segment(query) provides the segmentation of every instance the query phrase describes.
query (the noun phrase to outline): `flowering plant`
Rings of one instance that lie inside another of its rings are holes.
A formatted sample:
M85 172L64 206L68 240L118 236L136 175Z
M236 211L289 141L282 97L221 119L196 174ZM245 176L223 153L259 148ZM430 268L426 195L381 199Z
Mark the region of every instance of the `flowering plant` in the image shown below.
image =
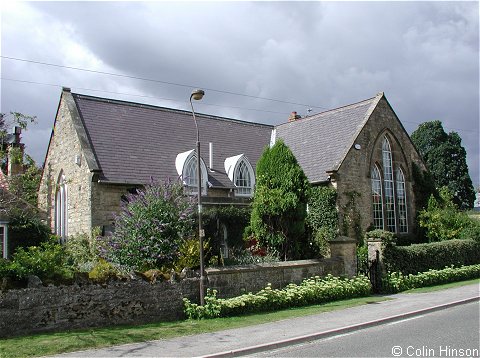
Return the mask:
M179 182L174 182L170 180L160 183L153 181L143 189L137 190L136 194L128 194L122 206L121 211L115 220L115 232L113 236L101 238L101 247L100 251L103 257L110 261L135 270L143 271L154 268L171 267L179 255L179 248L182 242L192 234L194 219L194 204L192 198L184 194L183 185Z

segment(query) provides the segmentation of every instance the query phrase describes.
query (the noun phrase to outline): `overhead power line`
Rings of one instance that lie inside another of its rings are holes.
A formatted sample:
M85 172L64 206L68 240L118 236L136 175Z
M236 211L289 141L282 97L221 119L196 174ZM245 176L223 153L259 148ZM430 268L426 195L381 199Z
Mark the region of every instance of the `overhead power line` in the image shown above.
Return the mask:
M188 104L188 102L169 98L160 97L145 95L111 91L90 88L74 87L78 90L86 91L99 92L118 95L133 96L138 97L169 101ZM285 115L285 112L274 111L242 107L238 106L231 106L215 104L210 103L202 101L202 105L226 108L254 111L269 113ZM0 80L10 81L23 83L48 86L62 88L62 85L32 81L0 77Z
M302 106L307 107L311 107L323 109L329 109L324 107L309 104L305 104L270 98L257 96L235 92L210 88L206 88L201 86L197 86L166 81L155 79L109 72L88 69L45 62L13 57L0 55L1 58L11 60L43 65L48 66L68 69L92 73L139 80L170 85L193 89L202 87L205 90L220 93L233 95L269 101Z

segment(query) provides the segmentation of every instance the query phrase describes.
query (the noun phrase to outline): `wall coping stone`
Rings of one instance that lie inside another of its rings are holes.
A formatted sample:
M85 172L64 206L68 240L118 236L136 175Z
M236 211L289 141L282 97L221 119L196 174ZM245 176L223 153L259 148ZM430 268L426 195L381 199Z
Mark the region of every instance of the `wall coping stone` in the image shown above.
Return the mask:
M352 238L344 236L338 236L337 238L330 240L329 239L329 243L356 243L356 240Z
M283 261L268 263L262 263L246 265L241 265L225 267L208 268L205 270L207 275L213 275L220 274L241 272L258 271L262 271L266 270L287 268L294 267L304 267L317 265L322 262L337 261L337 258L325 258L323 259L297 260L295 261Z

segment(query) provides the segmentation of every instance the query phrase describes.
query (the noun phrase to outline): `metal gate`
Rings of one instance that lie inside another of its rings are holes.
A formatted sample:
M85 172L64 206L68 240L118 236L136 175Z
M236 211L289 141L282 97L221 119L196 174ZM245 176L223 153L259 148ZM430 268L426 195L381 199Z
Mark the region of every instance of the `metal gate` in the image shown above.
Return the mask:
M382 276L381 278L380 261L379 252L377 249L375 258L372 260L363 261L358 258L357 261L357 273L362 274L368 277L371 283L373 293L379 293L381 290Z

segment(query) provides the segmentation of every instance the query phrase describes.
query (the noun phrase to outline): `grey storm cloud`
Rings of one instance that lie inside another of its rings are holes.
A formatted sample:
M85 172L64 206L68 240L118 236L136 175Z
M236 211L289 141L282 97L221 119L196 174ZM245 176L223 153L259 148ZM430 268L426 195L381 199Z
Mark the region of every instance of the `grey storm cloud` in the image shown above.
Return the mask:
M317 112L371 97L383 90L407 130L410 134L423 121L441 120L447 130L457 130L467 150L469 168L475 185L479 185L479 36L478 2L143 2L30 2L2 10L2 55L109 72L209 89L205 98L198 106L202 112L267 123L284 122L292 110L304 115L310 107ZM2 59L2 78L17 79L67 86L78 92L186 109L191 88L129 78L104 75ZM42 163L60 94L59 87L21 83L2 79L2 112L16 110L39 116L40 123L24 136L35 159ZM133 94L146 97L139 97L90 91L86 89ZM292 103L263 100L255 97L278 99ZM250 95L240 97L225 91Z

